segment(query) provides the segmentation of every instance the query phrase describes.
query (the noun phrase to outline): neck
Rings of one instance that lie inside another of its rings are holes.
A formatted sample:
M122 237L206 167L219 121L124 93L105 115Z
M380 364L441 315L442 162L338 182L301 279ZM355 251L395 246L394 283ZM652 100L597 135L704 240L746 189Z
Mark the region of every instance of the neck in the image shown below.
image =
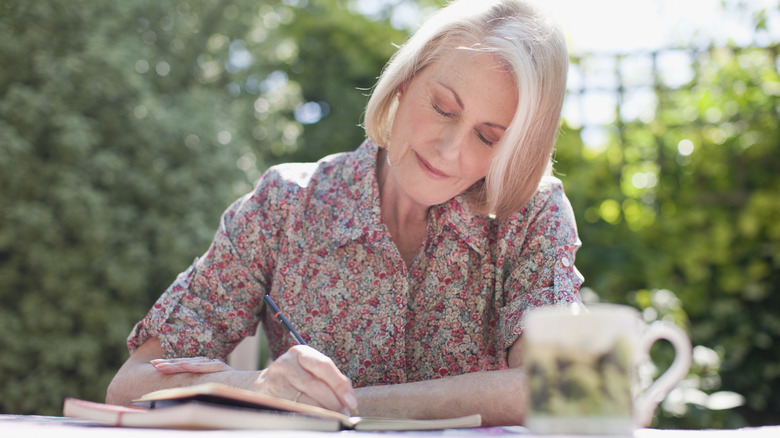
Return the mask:
M411 266L422 245L427 229L428 207L416 202L402 191L388 162L386 150L380 149L377 158L377 178L380 195L380 202L382 218L386 225L392 239L407 266Z
M428 211L428 207L416 202L403 193L393 173L387 158L387 151L384 149L380 149L377 156L377 179L379 188L382 216L386 223L403 226L418 223L422 223L427 224Z

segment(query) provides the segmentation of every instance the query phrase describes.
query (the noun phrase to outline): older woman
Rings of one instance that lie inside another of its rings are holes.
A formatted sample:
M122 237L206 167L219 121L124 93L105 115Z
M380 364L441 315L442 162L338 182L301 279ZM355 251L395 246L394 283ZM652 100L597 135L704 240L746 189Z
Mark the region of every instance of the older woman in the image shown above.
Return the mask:
M524 413L520 339L525 311L535 306L577 302L581 277L572 264L579 244L574 218L560 182L548 175L565 89L568 58L562 33L524 0L460 0L439 11L397 52L381 76L367 107L365 125L369 140L353 152L326 157L318 163L281 165L268 170L253 192L238 200L225 212L211 248L173 283L129 336L130 357L109 386L107 401L120 404L153 389L217 381L339 411L360 408L361 414L432 418L480 412L486 424L520 424ZM261 322L275 360L264 370L241 372L220 361ZM262 302L266 293L276 301L309 345L297 345Z

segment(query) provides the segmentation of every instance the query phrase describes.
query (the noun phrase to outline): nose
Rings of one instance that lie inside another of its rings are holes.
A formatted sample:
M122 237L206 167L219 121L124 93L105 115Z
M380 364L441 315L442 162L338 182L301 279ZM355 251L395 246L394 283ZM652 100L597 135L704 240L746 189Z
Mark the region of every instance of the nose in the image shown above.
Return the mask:
M443 161L456 161L464 151L467 144L468 136L468 132L465 130L452 127L448 129L444 129L436 145L436 149Z

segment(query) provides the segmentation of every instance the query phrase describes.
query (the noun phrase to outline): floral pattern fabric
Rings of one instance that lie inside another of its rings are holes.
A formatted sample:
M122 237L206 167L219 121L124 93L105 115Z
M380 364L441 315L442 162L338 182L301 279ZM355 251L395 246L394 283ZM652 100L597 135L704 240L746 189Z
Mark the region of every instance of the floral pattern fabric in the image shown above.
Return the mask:
M533 198L521 211L503 220L470 213L467 202L458 197L430 209L427 233L416 260L407 268L381 217L375 170L377 146L368 140L356 151L329 156L317 163L279 165L267 170L254 191L232 204L223 215L215 239L207 252L175 280L128 336L128 346L132 351L152 336L159 339L166 357L206 356L224 358L242 338L253 333L261 322L274 358L296 343L264 306L262 296L269 293L310 346L328 355L356 387L417 381L477 371L507 368L506 351L522 332L524 312L534 307L579 301L578 289L583 279L572 264L580 244L571 208L558 179L545 176Z

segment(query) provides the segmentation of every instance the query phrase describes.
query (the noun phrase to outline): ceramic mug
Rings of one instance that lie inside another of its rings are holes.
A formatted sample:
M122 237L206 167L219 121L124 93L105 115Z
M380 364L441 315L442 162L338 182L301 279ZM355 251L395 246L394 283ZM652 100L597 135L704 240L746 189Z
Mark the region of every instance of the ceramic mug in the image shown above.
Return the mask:
M659 321L648 325L643 322L638 311L628 306L601 304L585 307L580 306L540 308L530 311L526 318L524 333L524 366L528 380L528 407L526 426L535 434L632 434L635 429L649 426L656 408L663 399L687 374L691 364L692 354L690 339L682 330L673 324ZM666 339L674 346L675 357L671 366L644 391L638 391L637 367L650 360L650 348L658 339Z

